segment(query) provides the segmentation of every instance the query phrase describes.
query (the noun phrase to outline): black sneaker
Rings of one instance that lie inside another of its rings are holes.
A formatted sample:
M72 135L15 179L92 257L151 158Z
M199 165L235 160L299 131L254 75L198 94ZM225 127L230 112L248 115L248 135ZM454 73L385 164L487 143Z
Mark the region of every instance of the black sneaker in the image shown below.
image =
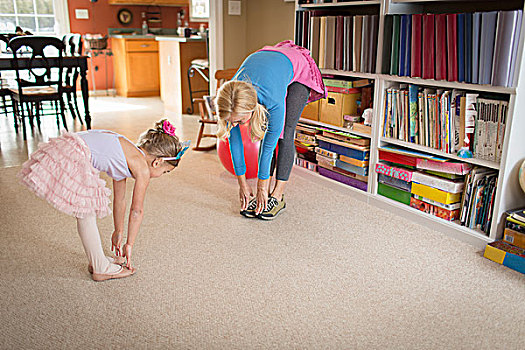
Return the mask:
M252 198L254 199L251 199L246 210L244 210L240 211L240 214L248 218L255 218L256 216L255 212L257 203L256 198Z
M270 197L268 200L267 209L260 214L258 216L259 219L268 220L272 220L276 217L286 208L286 204L284 200L284 195L281 200L282 201L278 201L275 197Z

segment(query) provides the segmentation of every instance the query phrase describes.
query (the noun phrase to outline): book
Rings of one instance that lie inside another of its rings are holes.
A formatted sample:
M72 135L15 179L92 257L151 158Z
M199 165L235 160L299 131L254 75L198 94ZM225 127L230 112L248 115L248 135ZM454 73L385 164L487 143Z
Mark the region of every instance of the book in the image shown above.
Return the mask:
M458 55L457 34L457 14L454 13L446 15L447 31L447 81L458 81Z
M390 74L390 69L392 50L392 40L393 34L389 34L393 32L393 16L388 15L384 17L384 31L385 35L383 37L382 63L381 73L386 74Z
M410 204L410 200L411 196L409 191L404 191L394 187L387 185L383 183L378 183L377 193L383 196L399 202L408 205Z
M343 39L345 44L343 53L344 57L343 66L343 70L348 71L352 71L353 49L352 51L353 45L353 29L354 25L353 22L354 16L344 16L344 32Z
M411 41L411 60L410 58L411 69L410 69L412 77L422 77L422 71L421 67L422 63L422 19L423 15L419 14L413 14L412 17L412 25L411 34L412 32Z
M418 97L419 87L413 84L409 84L409 109L410 119L409 117L410 122L409 131L410 129L409 136L409 142L418 143L419 134L418 111Z
M510 216L516 220L521 221L519 222L525 223L525 209L517 209L510 212Z
M407 63L406 61L407 57L408 47L407 49L408 38L410 34L409 27L409 21L410 15L401 15L400 30L399 56L399 76L408 76L407 67Z
M446 204L435 201L432 200L418 195L413 195L413 197L417 199L442 208L450 211L457 210L461 208L461 203L459 202L450 204Z
M458 13L457 16L457 58L458 82L465 82L465 68L466 70L465 61L465 52L466 48L465 41L465 13Z
M337 70L343 70L343 62L344 56L343 58L344 40L343 42L344 36L344 17L341 15L336 16L335 33L335 63L334 68Z
M370 29L371 33L369 49L369 55L368 63L367 72L372 73L376 72L377 48L378 37L379 31L379 15L370 15Z
M451 193L418 183L412 182L412 187L411 192L412 194L421 196L441 203L447 204L458 203L461 199L461 193Z
M465 19L464 42L465 48L464 52L465 52L464 56L465 78L465 82L472 83L472 54L473 36L472 29L473 13L465 13Z
M481 34L481 12L477 12L472 15L473 19L472 20L472 83L477 84L479 81L479 58Z
M455 210L449 210L439 207L413 197L410 200L410 206L417 209L421 211L435 216L450 221L456 220L459 216L460 211L459 209Z
M341 161L346 163L360 167L368 167L369 163L369 161L364 161L360 160L345 156L346 155L340 155L339 158Z
M492 68L494 49L495 35L496 31L497 11L493 11L489 12L481 12L481 24L480 47L479 56L480 54L478 84L491 84L492 76Z
M424 14L422 18L422 25L423 29L422 38L423 42L422 47L423 52L422 57L422 78L427 79L438 79L437 74L437 66L438 60L445 51L442 51L436 40L438 40L437 23L437 15L431 14ZM436 28L434 24L435 16L436 18Z
M510 65L508 80L506 86L510 87L514 86L515 76L516 60L518 51L518 47L520 39L521 27L523 12L522 10L518 10L515 31L514 29L513 36L512 44L511 63L511 67Z
M464 181L455 181L442 178L421 172L417 171L412 174L412 182L414 182L428 186L448 192L453 193L462 193L464 186Z
M464 132L463 147L467 148L471 150L473 149L473 140L475 129L475 124L477 117L477 100L478 94L468 93L467 92L465 102L465 128Z
M493 58L493 62L492 64L493 68L491 82L492 80L492 85L503 86L508 86L508 83L512 58L513 42L515 38L515 31L517 27L518 11L498 11L494 51Z
M472 167L469 163L455 162L450 161L442 162L436 161L429 159L416 159L416 165L417 169L436 171L444 173L448 173L460 175L464 175L470 172Z
M392 41L390 65L390 75L399 75L399 53L400 39L401 15L392 15L393 20Z
M383 174L392 177L402 180L406 182L411 182L413 170L408 169L404 168L396 167L392 165L379 162L381 163L376 163L375 171L379 174Z
M326 64L326 38L327 18L326 16L322 16L321 18L320 16L320 25L319 46L319 63L318 61L319 68L325 68Z
M366 191L368 186L367 187L367 183L360 181L355 178L343 175L337 172L321 167L319 167L318 170L320 175L330 178L334 180L351 186L361 190Z
M313 15L310 19L310 49L311 55L315 62L319 65L319 55L320 33L320 17L314 16Z
M382 174L378 174L378 182L381 183L385 184L389 186L394 187L401 190L409 192L411 191L411 183L392 177Z
M353 40L353 61L352 63L353 71L359 71L361 66L361 53L362 39L362 35L363 15L357 15L354 17Z
M335 56L336 34L336 16L327 16L326 23L326 31L324 51L325 57L325 64L324 68L331 69L335 69Z
M370 16L366 15L363 18L362 26L361 51L361 55L360 66L358 71L363 72L367 72L367 69L370 58L370 46L372 43L370 42L371 38Z

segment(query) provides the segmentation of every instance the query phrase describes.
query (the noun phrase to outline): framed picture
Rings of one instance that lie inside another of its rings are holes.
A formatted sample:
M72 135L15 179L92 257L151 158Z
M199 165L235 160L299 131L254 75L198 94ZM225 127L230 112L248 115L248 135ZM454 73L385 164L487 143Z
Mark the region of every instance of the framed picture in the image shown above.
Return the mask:
M130 11L124 7L123 9L119 10L117 16L118 21L123 25L129 25L131 22L133 18L131 11Z
M190 21L195 22L207 22L209 18L209 0L190 0Z

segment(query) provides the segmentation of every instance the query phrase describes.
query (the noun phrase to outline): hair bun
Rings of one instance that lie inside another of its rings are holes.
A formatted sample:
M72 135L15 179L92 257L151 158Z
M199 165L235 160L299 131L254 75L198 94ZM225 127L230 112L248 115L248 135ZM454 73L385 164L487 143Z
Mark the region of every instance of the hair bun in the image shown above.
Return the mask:
M155 131L159 132L160 133L164 133L164 131L163 127L164 123L167 119L163 119L156 122L154 127Z

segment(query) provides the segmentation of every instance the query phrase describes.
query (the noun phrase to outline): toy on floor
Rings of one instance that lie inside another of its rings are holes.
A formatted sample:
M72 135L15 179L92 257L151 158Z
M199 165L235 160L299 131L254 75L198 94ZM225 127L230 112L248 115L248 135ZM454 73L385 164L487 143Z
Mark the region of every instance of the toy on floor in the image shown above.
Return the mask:
M241 136L244 148L244 154L246 166L246 172L245 176L249 179L257 177L258 169L258 157L260 142L251 142L250 135L247 125L240 125ZM217 146L217 152L220 160L225 169L232 174L235 175L228 140L220 140L219 138Z

